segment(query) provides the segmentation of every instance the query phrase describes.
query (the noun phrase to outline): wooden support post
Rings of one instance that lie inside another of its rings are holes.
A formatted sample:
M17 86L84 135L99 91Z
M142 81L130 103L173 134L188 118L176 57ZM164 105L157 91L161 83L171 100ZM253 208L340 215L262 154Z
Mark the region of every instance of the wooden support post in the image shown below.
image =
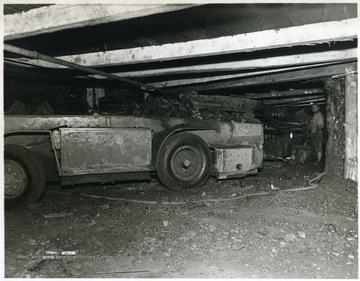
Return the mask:
M99 99L102 99L100 98L105 97L105 89L103 88L95 88L94 91L95 95L95 99L96 111L98 113L100 113L100 104Z
M344 99L345 101L344 78L338 79L329 79L325 80L325 89L328 96L326 112L328 141L326 147L326 156L325 171L329 177L335 176L343 176L344 172L345 144L344 146L345 138L344 128L345 118L345 110Z
M93 111L94 107L94 92L93 88L88 88L86 89L87 93L87 106L88 104L87 108L89 114L90 113Z
M353 73L345 75L345 156L344 177L357 181L358 179L358 170L357 147L358 134L357 125L358 127L357 120L358 116L357 105L357 74Z
M334 170L335 168L334 161L335 155L334 157L335 151L335 129L334 131L335 117L332 108L333 108L332 103L332 97L329 93L328 98L328 102L327 100L328 108L326 114L327 124L328 140L326 146L325 171L331 178L334 174Z

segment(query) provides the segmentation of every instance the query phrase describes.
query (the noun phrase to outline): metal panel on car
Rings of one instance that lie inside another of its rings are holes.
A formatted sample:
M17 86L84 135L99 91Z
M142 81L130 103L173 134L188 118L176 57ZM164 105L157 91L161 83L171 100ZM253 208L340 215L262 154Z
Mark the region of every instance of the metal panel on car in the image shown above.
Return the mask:
M219 179L242 177L246 176L248 173L256 167L253 162L253 153L254 149L251 147L239 147L235 148L215 148L215 157L214 170L215 176Z
M88 174L111 173L123 172L146 171L151 170L150 164L151 162L151 141L152 137L150 129L116 128L61 128L61 169L63 175L77 175Z

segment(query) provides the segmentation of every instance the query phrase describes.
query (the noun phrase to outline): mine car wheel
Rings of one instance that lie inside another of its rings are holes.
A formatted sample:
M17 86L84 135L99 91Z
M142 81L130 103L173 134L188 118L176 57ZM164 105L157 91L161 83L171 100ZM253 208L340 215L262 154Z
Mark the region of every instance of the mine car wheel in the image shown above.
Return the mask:
M191 133L183 132L172 135L168 138L162 146L159 153L156 171L161 182L168 188L172 190L179 191L185 189L197 188L203 185L207 180L211 171L211 155L207 144L198 136Z
M4 193L5 205L6 207L29 203L33 203L39 200L41 197L45 188L46 174L43 165L36 155L28 149L17 145L5 145L4 160Z

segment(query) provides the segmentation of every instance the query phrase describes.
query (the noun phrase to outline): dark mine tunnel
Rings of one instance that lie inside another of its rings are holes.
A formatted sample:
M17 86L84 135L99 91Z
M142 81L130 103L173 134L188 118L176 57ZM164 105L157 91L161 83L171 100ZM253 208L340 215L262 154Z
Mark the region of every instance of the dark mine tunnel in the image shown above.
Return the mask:
M315 278L358 279L358 102L358 39L358 3L295 3L168 4L164 3L132 4L64 4L3 4L4 28L3 32L4 236L4 278Z

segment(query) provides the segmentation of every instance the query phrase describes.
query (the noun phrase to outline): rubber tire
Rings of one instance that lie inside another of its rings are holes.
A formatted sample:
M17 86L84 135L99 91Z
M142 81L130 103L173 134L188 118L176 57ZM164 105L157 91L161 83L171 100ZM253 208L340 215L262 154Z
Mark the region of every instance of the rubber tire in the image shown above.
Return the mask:
M21 165L25 172L28 180L28 184L24 193L20 197L14 198L5 198L5 207L18 206L18 205L34 203L40 200L45 188L46 179L46 175L44 167L42 163L39 159L35 153L24 147L16 145L5 145L4 159L8 159L17 162L17 164Z
M211 155L210 150L205 141L198 136L194 134L186 132L180 132L169 137L162 146L159 152L156 170L158 176L162 184L170 190L179 191L186 189L198 188L204 184L209 178L211 171ZM198 176L193 180L182 180L175 176L170 163L174 153L176 153L183 146L190 146L203 158L202 169Z

